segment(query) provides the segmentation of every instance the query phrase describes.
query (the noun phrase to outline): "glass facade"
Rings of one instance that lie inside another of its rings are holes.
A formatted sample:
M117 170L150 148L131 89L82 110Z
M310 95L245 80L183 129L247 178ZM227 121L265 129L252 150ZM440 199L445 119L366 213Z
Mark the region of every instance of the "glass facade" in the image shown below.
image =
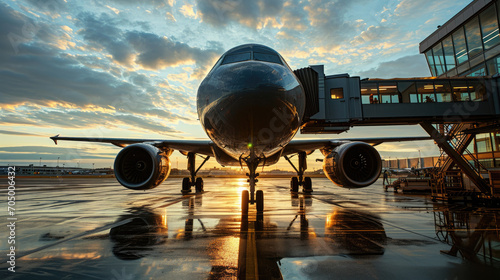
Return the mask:
M500 43L500 40L498 26L497 17L494 4L480 14L480 18L482 35L482 40L484 45L484 49L487 50L491 48Z
M444 57L442 46L441 44L437 44L432 50L434 58L434 60L436 71L437 76L439 76L446 72Z
M427 51L425 55L426 55L427 61L431 71L431 75L434 76L436 76L436 70L433 55L432 50L428 50L430 51Z
M446 67L446 69L452 69L456 67L455 58L453 44L452 38L453 37L449 36L448 37L444 39L442 43L443 45L444 58Z
M500 132L494 132L496 133L492 133L493 143L494 151L496 152L500 152Z
M455 57L458 64L464 63L464 62L468 61L467 48L465 40L465 36L463 28L459 28L452 36L454 45L455 53Z
M500 167L500 154L499 156L500 148L500 131L493 131L495 132L487 133L477 134L474 140L467 149L472 153L474 153L479 160L480 163L486 168Z
M491 59L486 62L487 71L490 75L494 75L495 74L500 73L500 57L496 57L496 58Z
M465 25L465 32L467 44L468 54L469 58L472 58L479 54L483 51L481 39L481 34L479 25L479 21L477 17L475 17L466 24Z
M477 153L483 153L490 152L492 151L491 140L490 135L488 134L482 133L484 134L480 134L476 135L476 139Z
M434 45L425 52L427 62L432 76L449 77L459 76L466 77L470 77L491 76L500 73L500 36L499 27L500 1L494 1L494 2L455 30L449 35Z

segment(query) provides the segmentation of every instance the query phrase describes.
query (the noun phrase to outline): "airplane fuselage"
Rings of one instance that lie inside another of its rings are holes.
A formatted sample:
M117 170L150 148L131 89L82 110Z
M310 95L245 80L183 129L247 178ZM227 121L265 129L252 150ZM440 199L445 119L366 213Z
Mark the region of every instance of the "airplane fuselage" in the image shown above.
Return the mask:
M281 56L276 51L261 45L249 44L234 48L225 53L202 82L198 90L197 103L197 108L199 119L208 136L219 148L236 161L245 158L253 157L263 159L270 158L278 154L291 140L297 132L301 124L305 109L305 94L302 86L292 71Z

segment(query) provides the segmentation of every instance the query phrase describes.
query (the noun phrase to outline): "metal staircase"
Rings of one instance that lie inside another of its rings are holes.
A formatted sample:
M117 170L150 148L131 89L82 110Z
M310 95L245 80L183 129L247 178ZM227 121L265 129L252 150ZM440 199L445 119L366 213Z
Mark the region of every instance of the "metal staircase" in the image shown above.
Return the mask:
M431 124L423 124L424 129L433 137L440 148L441 154L435 165L435 172L431 180L432 198L435 200L444 200L448 201L455 200L474 200L483 194L490 195L490 187L480 173L487 170L467 148L474 138L475 134L463 132L473 127L473 124L455 123L450 124L445 124L437 125L437 129L433 128ZM466 191L463 182L463 173L477 186L481 193L470 191Z

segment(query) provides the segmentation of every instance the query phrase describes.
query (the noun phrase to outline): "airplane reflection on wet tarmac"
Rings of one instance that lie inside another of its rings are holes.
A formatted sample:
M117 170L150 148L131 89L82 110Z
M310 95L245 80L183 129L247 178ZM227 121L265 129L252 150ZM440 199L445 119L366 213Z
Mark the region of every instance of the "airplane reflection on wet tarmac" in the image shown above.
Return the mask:
M195 205L201 205L202 195L195 195L184 201L183 206L187 209L188 216L185 221L184 230L179 232L174 238L179 241L188 241L194 238L200 238L232 236L239 237L239 244L238 267L211 267L212 278L217 279L232 276L237 272L238 279L255 278L254 272L258 274L260 279L282 279L279 266L280 260L289 257L306 257L340 255L365 256L383 254L387 237L379 217L370 213L355 210L337 209L328 215L325 225L325 240L318 240L313 228L309 228L309 224L306 215L306 206L312 206L312 199L310 195L292 195L292 205L298 206L298 212L288 226L285 231L280 231L275 224L268 220L264 221L264 213L251 212L247 215L243 213L239 219L233 218L221 219L218 225L210 232L205 228L201 219L197 219L202 228L202 233L193 235L194 211ZM168 236L164 230L168 225L164 223L165 218L148 208L132 208L116 222L128 220L128 223L111 228L110 233L110 238L114 243L113 252L116 257L123 260L134 260L145 256L157 246L165 243ZM299 224L299 234L294 234L292 227L298 218ZM249 262L253 269L258 267L258 271L249 271L247 266ZM240 223L239 231L236 227L227 227L227 225ZM235 248L218 248L218 250L230 250ZM249 238L253 234L256 238Z
M500 267L499 243L499 212L476 212L452 210L440 204L434 204L423 196L411 196L384 192L380 182L362 191L351 190L330 192L328 179L314 178L318 188L312 195L300 194L290 195L286 179L263 179L263 184L268 186L265 212L259 213L252 207L246 216L237 202L241 193L239 179L224 179L214 178L205 180L207 184L217 184L222 191L181 196L176 191L176 181L153 193L116 192L114 179L77 181L65 180L56 184L47 183L47 188L39 187L41 183L20 183L19 204L23 206L19 243L23 246L18 261L19 271L2 279L219 279L233 278L260 279L338 279L366 278L401 279L462 279L471 276L494 279Z

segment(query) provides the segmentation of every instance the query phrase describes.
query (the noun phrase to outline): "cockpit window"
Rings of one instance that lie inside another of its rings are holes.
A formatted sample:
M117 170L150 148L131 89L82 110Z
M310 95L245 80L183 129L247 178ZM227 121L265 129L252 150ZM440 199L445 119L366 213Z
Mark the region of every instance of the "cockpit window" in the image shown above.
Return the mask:
M226 55L221 65L231 63L249 60L251 59L251 53L249 52L244 52L246 53L242 53L232 54Z
M254 52L254 60L261 61L270 62L280 64L282 64L281 60L278 55L275 54Z

